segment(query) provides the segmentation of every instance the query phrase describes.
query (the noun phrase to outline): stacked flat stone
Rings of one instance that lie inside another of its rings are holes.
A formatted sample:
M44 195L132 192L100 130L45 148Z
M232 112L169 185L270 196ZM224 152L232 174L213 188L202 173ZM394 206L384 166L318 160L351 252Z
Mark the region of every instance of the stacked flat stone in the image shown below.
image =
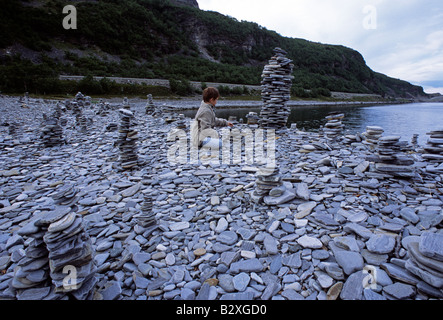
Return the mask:
M148 101L145 108L145 111L147 115L152 115L155 111L156 108L154 102L153 103L153 98L152 94L147 95L147 97Z
M254 125L258 124L260 118L256 112L248 112L250 113L246 116L247 120L247 124L250 125Z
M37 215L18 231L19 235L33 239L25 250L25 255L19 262L12 281L12 285L16 290L18 299L25 299L29 295L34 297L38 295L43 299L60 299L72 297L79 300L91 300L94 292L94 288L97 281L95 277L96 270L93 260L93 251L89 236L84 230L82 217L74 212L68 206L57 206L54 210L43 212ZM68 282L67 276L70 275Z
M443 233L424 232L420 237L410 237L412 238L417 238L407 242L407 246L409 258L406 262L405 267L408 271L415 275L423 281L417 284L417 288L429 295L439 298L443 298Z
M186 129L187 127L187 122L184 114L179 114L175 123L175 127L178 129Z
M64 206L68 206L70 207L75 205L79 199L80 197L77 195L79 190L74 184L69 183L65 185L56 190L56 192L52 195L52 199L53 199L55 204L57 205Z
M141 213L135 217L137 220L137 222L141 227L146 228L157 228L157 221L155 217L155 215L152 209L153 209L153 201L154 201L151 195L149 194L145 194L144 199L144 201L141 208Z
M173 106L164 104L162 108L163 116L166 122L174 122L177 120L177 116L175 110Z
M379 139L378 144L377 150L378 154L375 167L377 171L399 177L407 178L411 178L415 176L412 166L414 162L412 158L408 157L402 152L408 149L407 142L400 141L401 137L399 136L386 136Z
M426 153L422 155L422 157L430 162L435 163L443 163L443 128L438 130L432 131L426 134L430 136L430 137L427 142L427 145L423 148Z
M119 147L120 151L120 159L121 165L123 169L132 169L138 165L137 146L138 135L138 131L131 128L135 122L135 118L133 113L126 109L118 109L121 117L121 121L119 129L119 137L117 143Z
M111 108L110 107L109 103L103 101L105 100L101 99L100 98L98 105L97 103L98 110L97 108L96 114L102 116L106 116L108 115Z
M41 138L45 147L52 147L60 145L64 143L63 136L63 130L58 121L56 117L48 117L44 115L43 127L41 131Z
M376 147L378 144L379 139L381 138L384 132L384 129L378 126L366 126L366 131L362 134L366 140L362 143L372 147Z
M323 131L326 137L330 139L333 139L337 137L343 133L344 127L342 120L344 118L344 114L342 113L330 113L326 118L327 122L324 127Z
M263 202L264 197L268 196L272 190L283 186L281 175L278 167L274 168L262 168L258 170L256 175L257 177L255 185L256 185L255 189L251 195L251 200L256 203L260 203Z
M290 99L290 88L291 90L293 76L292 75L293 67L292 60L286 57L287 52L278 47L273 50L274 55L264 69L262 76L262 98L263 104L260 116L260 126L264 128L280 128L285 127L290 113L290 109L286 104Z

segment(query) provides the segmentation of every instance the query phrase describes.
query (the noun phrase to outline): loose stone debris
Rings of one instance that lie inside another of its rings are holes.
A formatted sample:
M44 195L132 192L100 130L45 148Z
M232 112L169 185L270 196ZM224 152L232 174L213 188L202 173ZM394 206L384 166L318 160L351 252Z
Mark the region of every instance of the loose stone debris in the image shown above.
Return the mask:
M82 112L93 119L86 136L75 128L75 110L67 104L61 115L68 122L61 129L66 143L43 147L39 135L44 114L52 114L57 104L51 101L29 98L23 108L23 99L4 97L0 100L0 123L19 123L22 135L12 144L8 126L0 127L0 299L194 300L329 300L442 299L442 269L443 174L438 171L439 162L424 155L432 153L422 147L412 147L393 137L382 137L379 130L369 129L371 146L361 133L355 133L353 139L329 139L321 132L305 132L295 127L276 131L276 169L266 175L260 168L242 161L238 164L218 162L173 164L168 161L168 150L175 144L166 138L176 125L146 114L146 102L131 104L131 111L111 102L107 114L97 112L102 106L94 101ZM120 150L129 155L123 162L135 162L132 147L124 150L114 143L122 136L138 136L137 157L143 164L122 170L119 162ZM77 282L63 282L75 269ZM106 129L122 123L122 132ZM236 124L238 130L253 128L245 124ZM440 129L430 139L439 139ZM143 125L132 125L132 119Z

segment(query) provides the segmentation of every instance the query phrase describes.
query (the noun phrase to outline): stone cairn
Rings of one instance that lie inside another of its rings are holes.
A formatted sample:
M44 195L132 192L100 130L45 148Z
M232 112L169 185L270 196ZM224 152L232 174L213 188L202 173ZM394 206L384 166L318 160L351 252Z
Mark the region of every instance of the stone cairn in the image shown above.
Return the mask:
M442 129L433 131L432 131L426 134L430 136L430 137L427 142L427 145L423 147L423 148L426 153L422 155L422 157L432 163L443 163L443 127Z
M281 176L279 172L279 168L271 169L263 168L258 170L256 176L257 178L255 183L256 187L254 191L253 191L251 195L252 201L258 204L259 203L263 202L264 197L269 195L272 190L279 187L283 185Z
M187 127L187 122L184 114L179 114L175 123L175 128L178 129L186 129Z
M145 108L145 111L147 115L151 115L155 112L156 108L154 102L153 103L153 98L152 94L147 95L147 97L148 101Z
M400 141L401 137L399 136L387 136L379 139L377 150L378 154L375 159L375 167L376 171L402 178L411 178L415 176L412 166L415 161L411 158L406 156L403 151L408 151L408 144L404 141Z
M59 123L57 118L53 116L47 116L43 114L44 119L42 124L42 128L40 137L45 147L52 147L63 144L65 142L63 138L63 130Z
M327 139L334 139L336 138L343 133L344 127L342 120L344 118L344 114L342 113L338 113L334 112L329 114L326 118L327 122L324 127L323 131Z
M29 294L33 296L38 292L42 299L51 300L74 298L78 300L91 300L94 293L94 288L97 281L95 277L96 269L93 260L94 255L89 235L85 232L82 217L74 212L67 206L56 206L54 210L44 212L36 216L27 224L17 231L19 236L32 238L26 249L23 258L19 261L11 283L16 292L16 298L26 300Z
M177 119L177 115L173 106L164 104L162 108L162 111L165 122L170 123L175 122Z
M409 258L406 262L405 267L407 270L423 281L417 282L417 288L422 291L432 296L443 298L443 234L437 233L425 232L419 237L412 237L415 239L407 242L407 246Z
M384 132L384 129L378 126L367 126L365 132L361 134L364 138L363 144L367 145L371 148L376 148L377 145L379 140L382 136Z
M262 96L263 104L260 116L260 126L263 128L281 128L285 127L290 113L290 109L285 103L290 100L290 88L291 90L293 76L291 75L294 67L291 60L286 57L287 52L280 48L275 48L273 51L274 55L264 69L262 76Z
M120 150L120 160L122 168L126 170L131 169L138 165L137 145L138 135L138 131L134 130L131 128L135 122L135 118L133 112L126 109L118 109L121 117L121 121L119 129L119 137L117 141L117 144Z
M136 219L138 224L139 225L144 228L152 228L151 232L152 231L156 229L158 227L157 222L155 215L155 214L152 209L153 209L153 201L154 201L151 194L147 193L144 196L144 201L141 208L141 212L140 214L135 216Z

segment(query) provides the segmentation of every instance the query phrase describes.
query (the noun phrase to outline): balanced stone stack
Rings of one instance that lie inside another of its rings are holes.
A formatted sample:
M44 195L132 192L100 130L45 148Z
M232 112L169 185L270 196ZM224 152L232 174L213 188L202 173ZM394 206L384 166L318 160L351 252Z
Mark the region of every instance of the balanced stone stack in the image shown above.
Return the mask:
M147 97L148 101L145 108L145 111L147 115L152 115L155 111L156 108L154 102L153 103L153 98L152 94L147 95Z
M135 216L139 225L144 228L153 228L153 229L157 228L157 221L152 209L153 209L153 199L151 195L149 194L145 194L143 204L141 208L141 214Z
M59 124L57 118L53 117L48 117L44 115L43 127L41 133L41 138L45 147L52 147L63 144L64 143L63 136L63 130L61 126Z
M409 258L406 262L405 267L408 271L415 275L423 281L417 284L417 288L429 295L439 298L443 298L443 233L424 232L420 237L412 237L417 238L416 241L408 241L407 246Z
M138 162L137 149L138 131L131 128L135 122L135 118L133 113L126 109L120 109L119 111L121 118L121 123L119 129L119 137L117 143L119 147L120 151L120 159L121 165L123 169L131 169L137 166Z
M327 122L324 127L323 131L326 137L330 139L333 139L337 137L343 133L344 126L342 122L343 117L344 119L344 114L342 113L337 113L333 112L335 113L330 113L326 118Z
M80 197L77 195L79 190L74 184L69 183L61 187L52 195L52 199L53 199L55 204L58 205L63 206L67 206L71 207L75 205L79 199Z
M282 179L279 173L279 168L271 169L266 168L262 168L257 171L256 187L254 191L252 192L251 196L251 200L256 203L261 203L266 195L267 197L271 190L282 186Z
M262 98L263 104L260 116L260 126L263 128L282 128L286 126L290 112L290 108L286 104L290 99L290 88L291 90L293 76L292 75L293 67L292 60L286 57L287 52L278 47L273 50L274 55L264 69L262 76Z
M414 164L414 160L411 158L406 156L402 151L407 149L407 142L400 141L401 137L399 136L387 136L379 139L377 148L378 154L375 167L376 171L398 177L411 178L415 176L412 166Z
M443 128L439 130L432 131L428 134L430 137L427 142L427 145L423 148L427 153L423 154L422 157L430 162L435 163L443 163Z
M89 236L84 230L82 217L74 212L68 206L57 206L54 210L41 213L37 215L18 231L18 235L33 239L26 248L24 257L19 261L12 280L12 287L16 289L18 299L25 299L29 296L38 296L42 299L58 299L69 298L66 293L78 300L88 300L92 298L97 280L95 276L96 270L93 260L93 251Z
M260 118L256 112L248 112L250 113L246 116L247 120L247 124L250 125L254 125L258 124Z
M384 133L384 129L378 126L367 126L366 128L366 132L362 134L366 140L362 143L374 148L378 145L379 138L380 139Z
M164 104L162 108L163 115L166 122L169 123L173 122L177 120L177 116L175 110L173 106Z
M179 114L175 123L175 127L178 129L186 129L187 127L187 122L184 114Z

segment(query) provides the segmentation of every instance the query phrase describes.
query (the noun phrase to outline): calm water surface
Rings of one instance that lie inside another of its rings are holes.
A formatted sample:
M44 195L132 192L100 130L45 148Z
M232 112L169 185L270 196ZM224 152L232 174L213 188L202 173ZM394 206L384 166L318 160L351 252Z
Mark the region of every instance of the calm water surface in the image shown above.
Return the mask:
M331 112L336 111L342 112L346 115L343 120L346 132L351 133L364 132L367 126L372 125L381 126L385 131L384 135L400 135L403 140L411 141L413 134L419 134L419 145L425 145L428 138L426 133L443 127L443 103L411 103L413 104L391 105L361 106L300 106L292 107L292 111L289 118L289 124L296 123L298 128L308 131L316 131L326 123L325 117ZM218 117L227 119L230 116L236 116L238 119L243 118L246 124L246 115L251 111L256 112L260 115L260 108L248 108L230 109L216 108L216 113ZM195 117L196 111L185 111L187 117Z

